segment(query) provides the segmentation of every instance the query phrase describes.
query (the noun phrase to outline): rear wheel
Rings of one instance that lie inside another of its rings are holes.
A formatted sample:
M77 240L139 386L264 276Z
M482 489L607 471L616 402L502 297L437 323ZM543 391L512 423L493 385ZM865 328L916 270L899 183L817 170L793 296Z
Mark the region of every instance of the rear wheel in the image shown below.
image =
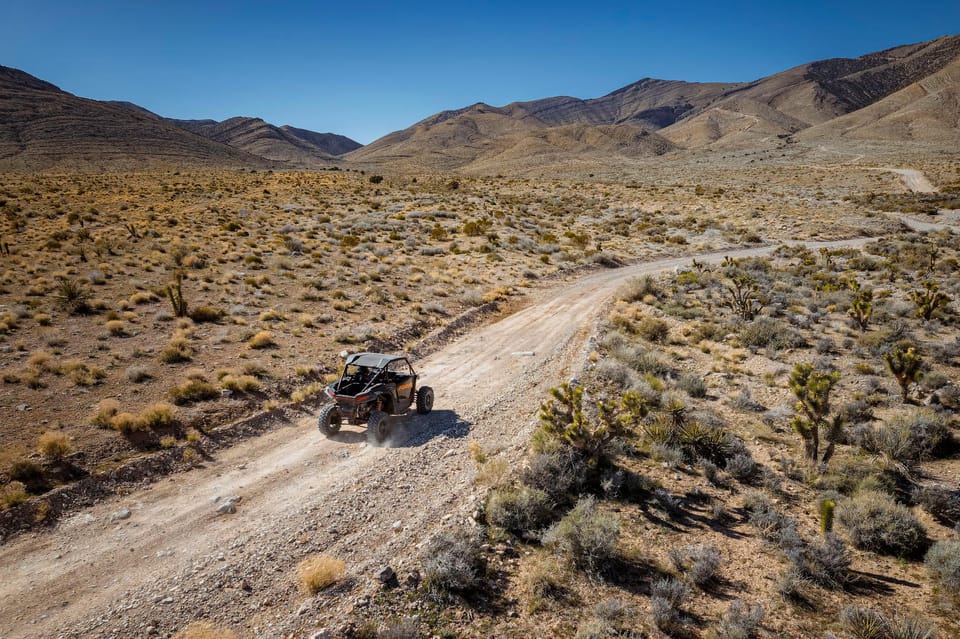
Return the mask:
M338 406L335 404L330 404L322 408L319 414L318 421L318 428L325 436L329 437L339 432L342 422L342 416Z
M434 393L432 388L428 386L423 386L417 391L416 402L416 409L419 414L424 415L428 414L432 410L434 401Z
M389 435L390 429L390 421L386 412L375 410L370 413L367 424L368 442L378 445L383 443Z

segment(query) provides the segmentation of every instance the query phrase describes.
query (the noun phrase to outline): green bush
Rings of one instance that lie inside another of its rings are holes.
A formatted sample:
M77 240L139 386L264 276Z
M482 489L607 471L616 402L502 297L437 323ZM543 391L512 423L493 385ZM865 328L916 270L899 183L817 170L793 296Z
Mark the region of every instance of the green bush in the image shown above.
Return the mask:
M840 503L838 507L838 520L847 530L852 544L858 548L884 554L907 557L915 556L927 548L928 540L924 528L909 509L895 501L887 495L875 492L864 492Z
M758 636L758 630L764 616L764 607L759 603L750 605L737 598L732 602L727 611L723 614L719 623L707 632L707 639L751 639Z
M530 487L543 491L556 503L572 503L589 483L589 469L586 457L571 446L562 446L552 451L535 454L521 474L521 480Z
M574 508L543 535L543 543L556 549L579 567L592 571L597 571L608 561L616 556L616 548L620 532L620 522L616 516L599 510L595 498L589 496L580 499Z

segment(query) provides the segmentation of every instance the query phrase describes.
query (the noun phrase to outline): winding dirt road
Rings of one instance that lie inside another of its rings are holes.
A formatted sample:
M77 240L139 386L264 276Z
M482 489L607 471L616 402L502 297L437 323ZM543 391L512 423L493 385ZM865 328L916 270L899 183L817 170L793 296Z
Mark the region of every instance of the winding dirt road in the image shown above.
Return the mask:
M210 618L254 636L298 636L336 618L350 603L349 598L305 600L297 594L293 574L297 562L311 553L325 552L345 559L355 587L369 580L386 563L401 571L401 561L438 527L470 518L475 469L468 453L468 440L513 459L519 457L535 421L536 409L550 387L576 374L585 362L591 335L607 301L627 278L673 269L691 262L688 256L593 273L574 282L538 291L524 310L470 334L417 363L424 380L437 390L435 409L430 415L399 420L391 447L370 448L361 429L349 426L330 441L318 435L313 415L302 415L290 425L235 446L200 468L103 502L61 523L55 530L22 536L0 547L0 638L166 636L194 618ZM705 262L770 253L772 246L697 256ZM213 497L241 496L237 514L217 515ZM870 240L854 239L808 246L858 247Z

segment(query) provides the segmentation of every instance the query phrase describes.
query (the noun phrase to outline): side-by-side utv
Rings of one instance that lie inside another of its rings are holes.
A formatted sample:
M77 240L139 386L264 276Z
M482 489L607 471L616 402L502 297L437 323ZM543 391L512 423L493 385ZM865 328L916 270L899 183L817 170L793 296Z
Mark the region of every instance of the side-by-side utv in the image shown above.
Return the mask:
M368 439L373 443L381 443L388 438L390 427L389 415L403 415L414 405L418 414L425 415L433 409L434 391L428 386L418 386L418 376L408 360L402 356L363 352L348 355L340 379L327 387L324 392L334 401L321 409L318 420L318 429L328 437L337 433L344 421L350 424L367 424Z

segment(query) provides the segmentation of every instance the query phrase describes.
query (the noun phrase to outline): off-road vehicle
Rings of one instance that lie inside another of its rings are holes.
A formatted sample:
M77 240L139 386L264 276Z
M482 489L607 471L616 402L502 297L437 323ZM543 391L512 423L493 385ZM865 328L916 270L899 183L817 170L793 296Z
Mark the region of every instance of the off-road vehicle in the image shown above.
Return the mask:
M350 424L366 424L369 441L381 444L388 437L390 428L389 416L404 414L414 405L418 414L425 415L433 409L434 391L428 386L417 387L418 376L407 359L401 356L365 352L348 355L340 378L325 389L325 393L334 402L323 407L319 414L318 429L328 437L337 433L344 421Z

